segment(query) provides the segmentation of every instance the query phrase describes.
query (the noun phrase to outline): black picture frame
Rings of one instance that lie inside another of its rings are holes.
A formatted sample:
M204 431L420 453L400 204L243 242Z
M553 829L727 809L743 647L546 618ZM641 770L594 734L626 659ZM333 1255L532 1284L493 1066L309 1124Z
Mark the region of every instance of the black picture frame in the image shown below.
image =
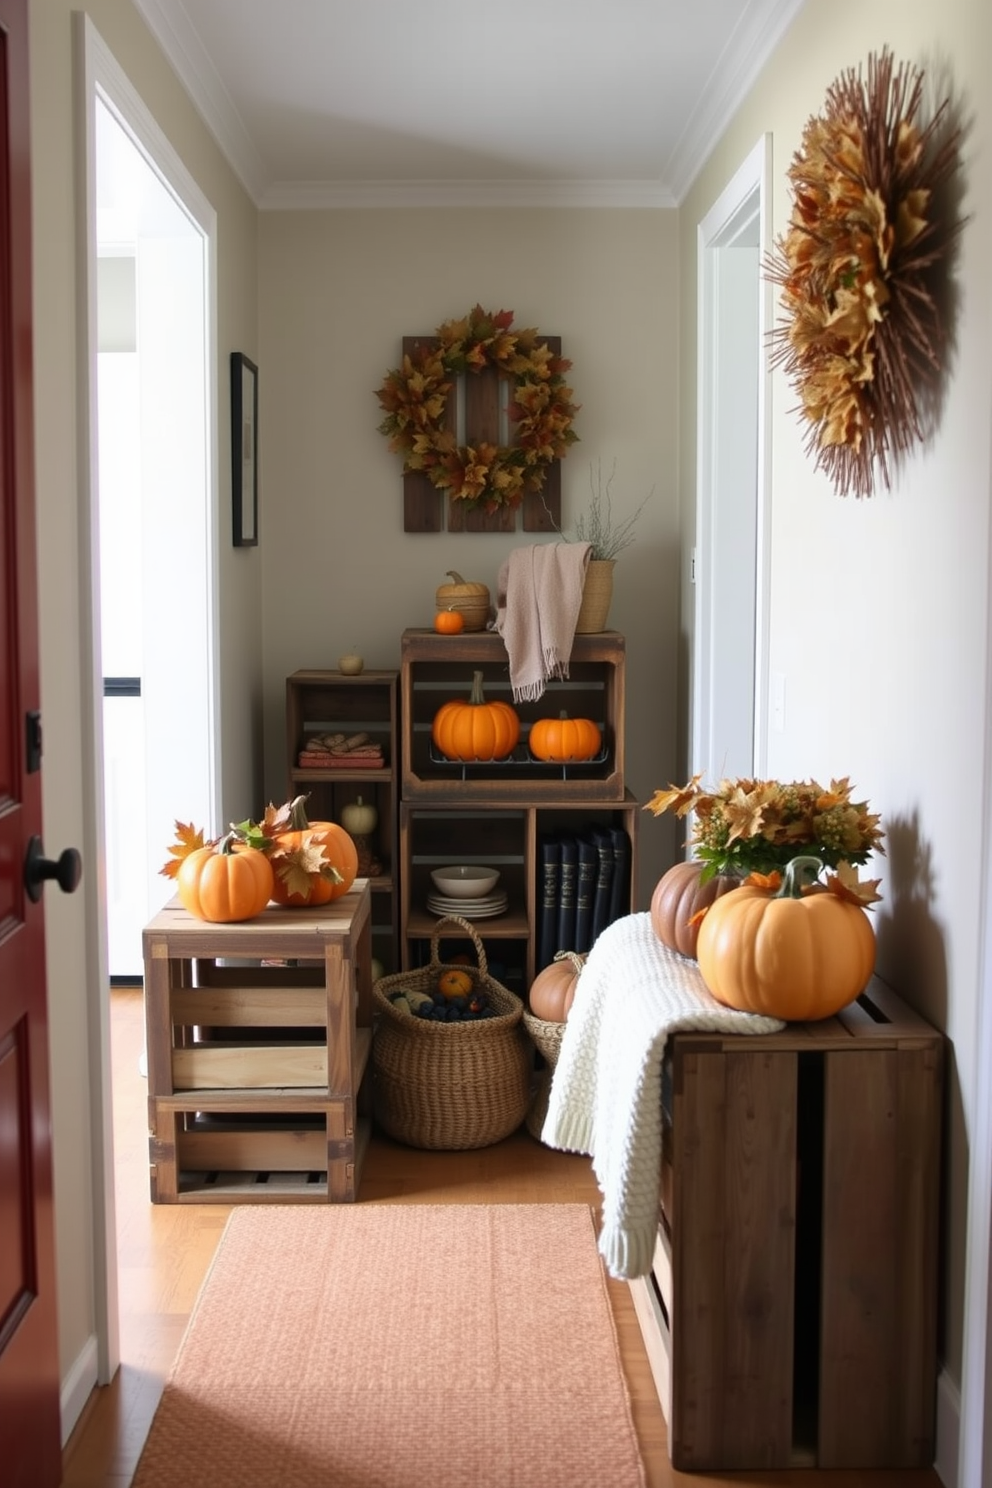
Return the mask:
M233 545L237 547L257 546L258 540L258 368L244 353L232 352L230 358L231 386L232 480Z

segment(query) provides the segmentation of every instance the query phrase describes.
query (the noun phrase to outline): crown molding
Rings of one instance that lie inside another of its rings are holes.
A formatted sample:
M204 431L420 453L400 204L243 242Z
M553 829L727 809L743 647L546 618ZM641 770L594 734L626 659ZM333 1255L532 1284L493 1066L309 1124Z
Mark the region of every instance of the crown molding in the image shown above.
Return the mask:
M768 0L762 4L751 8L728 38L710 79L710 85L701 95L669 160L666 173L674 203L680 205L763 68L806 0Z
M389 208L662 208L674 208L675 200L660 182L648 180L455 180L314 182L275 182L265 190L257 204L264 211Z
M269 174L255 149L222 81L181 4L159 0L133 0L134 5L155 38L230 165L257 207L269 183Z

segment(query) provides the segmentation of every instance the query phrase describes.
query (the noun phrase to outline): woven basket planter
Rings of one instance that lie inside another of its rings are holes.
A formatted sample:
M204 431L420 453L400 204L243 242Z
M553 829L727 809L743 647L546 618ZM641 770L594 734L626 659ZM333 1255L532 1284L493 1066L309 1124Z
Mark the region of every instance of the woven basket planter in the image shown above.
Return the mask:
M575 627L575 634L599 633L606 629L613 591L613 574L615 559L603 560L591 560L588 565L584 581L582 600Z
M460 1150L490 1146L514 1132L525 1120L530 1094L532 1056L522 1024L523 1004L517 996L489 975L484 948L471 924L457 915L438 920L432 935L430 964L422 969L381 978L373 987L376 1017L372 1051L374 1118L385 1133L411 1147L439 1150ZM394 1008L387 994L402 988L425 992L432 990L446 965L439 960L439 943L443 932L450 936L454 925L474 943L479 967L457 966L471 976L474 987L483 989L498 1016L474 1021L440 1023L413 1017Z

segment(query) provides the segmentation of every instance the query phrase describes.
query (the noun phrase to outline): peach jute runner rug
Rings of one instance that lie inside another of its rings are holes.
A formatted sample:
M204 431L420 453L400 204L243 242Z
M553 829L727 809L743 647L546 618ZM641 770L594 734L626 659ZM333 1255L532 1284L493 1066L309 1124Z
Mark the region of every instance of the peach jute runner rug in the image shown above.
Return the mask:
M138 1466L131 1488L642 1488L645 1482L591 1209L579 1204L495 1205L269 1206L234 1209L197 1302Z

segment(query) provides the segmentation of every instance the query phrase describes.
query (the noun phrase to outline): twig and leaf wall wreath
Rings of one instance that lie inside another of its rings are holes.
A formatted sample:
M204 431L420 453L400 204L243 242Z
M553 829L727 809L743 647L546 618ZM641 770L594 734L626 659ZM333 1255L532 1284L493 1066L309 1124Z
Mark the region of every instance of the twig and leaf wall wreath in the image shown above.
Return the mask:
M832 480L839 495L871 496L876 472L890 485L890 463L923 437L919 391L939 373L946 334L936 296L935 271L958 227L939 220L934 194L956 169L958 134L946 130L947 99L925 127L918 122L924 75L912 66L895 66L888 50L868 58L867 79L850 68L830 86L822 114L810 118L788 172L794 198L788 230L778 241L765 273L781 287L782 320L772 333L772 364L782 365L800 396L799 416L808 424L805 448Z
M476 305L464 318L444 322L415 356L405 355L400 367L389 371L376 395L386 414L378 430L389 438L389 448L403 455L403 472L423 471L434 486L470 507L490 512L519 506L526 492L541 492L547 468L579 438L572 427L577 406L564 378L572 363L554 354L535 328L513 330L513 312L489 312ZM514 444L503 446L480 440L471 445L459 445L450 424L448 400L460 375L477 373L491 367L509 384L508 421L515 432Z

